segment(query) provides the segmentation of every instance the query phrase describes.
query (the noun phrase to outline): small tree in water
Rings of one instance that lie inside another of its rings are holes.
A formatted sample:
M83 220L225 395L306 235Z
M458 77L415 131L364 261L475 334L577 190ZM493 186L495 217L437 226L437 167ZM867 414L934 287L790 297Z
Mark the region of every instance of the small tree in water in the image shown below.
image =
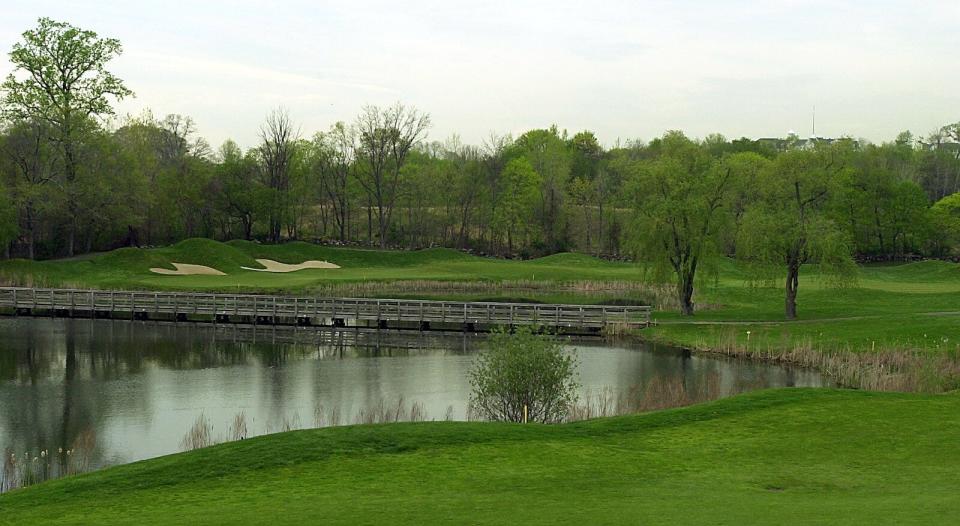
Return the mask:
M479 356L470 375L472 390L471 403L481 416L490 420L520 422L524 421L524 407L530 422L552 423L562 421L571 405L576 402L576 371L577 363L574 357L564 352L561 345L554 338L536 334L529 328L519 328L512 334L506 331L495 331L488 342L486 351Z

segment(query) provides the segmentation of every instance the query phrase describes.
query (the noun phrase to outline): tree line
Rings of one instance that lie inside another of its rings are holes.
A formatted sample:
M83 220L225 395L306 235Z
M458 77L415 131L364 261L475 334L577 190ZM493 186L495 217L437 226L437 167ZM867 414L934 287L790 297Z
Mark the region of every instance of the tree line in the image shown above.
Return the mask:
M106 67L123 50L119 41L44 17L15 44L9 55L15 70L2 84L0 145L0 241L8 257L53 258L126 246L163 245L189 237L242 238L274 243L293 239L404 248L445 246L504 256L523 257L572 250L607 256L633 256L656 263L651 268L675 276L684 310L692 313L695 277L722 255L785 269L788 317L802 264L816 263L841 275L854 258L952 257L960 242L960 124L947 125L919 141L907 131L880 145L852 139L729 140L718 134L695 140L673 130L649 142L627 141L604 147L590 130L571 134L554 126L528 131L517 137L492 134L479 145L464 144L456 135L442 141L429 141L430 115L403 104L363 107L355 118L309 135L288 111L271 111L259 129L259 143L245 150L231 140L215 148L197 134L194 120L183 115L114 117L114 103L134 93Z

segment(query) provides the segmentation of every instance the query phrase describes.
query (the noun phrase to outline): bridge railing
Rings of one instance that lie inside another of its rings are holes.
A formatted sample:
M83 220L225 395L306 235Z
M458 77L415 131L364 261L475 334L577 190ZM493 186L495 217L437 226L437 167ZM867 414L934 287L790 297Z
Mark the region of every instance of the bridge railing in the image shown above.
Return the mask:
M444 301L394 299L300 297L226 293L118 291L8 287L0 287L0 307L24 309L83 311L99 311L123 313L199 314L210 315L301 318L305 317L339 319L469 323L484 324L536 325L567 327L601 327L613 324L646 325L650 322L651 308L647 306L622 306Z

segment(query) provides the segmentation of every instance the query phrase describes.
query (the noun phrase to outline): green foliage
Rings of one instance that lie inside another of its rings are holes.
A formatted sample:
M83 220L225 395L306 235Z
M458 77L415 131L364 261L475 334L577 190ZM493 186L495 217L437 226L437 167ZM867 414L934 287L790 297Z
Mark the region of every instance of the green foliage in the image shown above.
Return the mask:
M39 19L37 27L23 33L23 41L14 44L9 58L16 71L8 76L1 86L4 91L3 112L6 117L15 120L44 120L57 127L64 134L68 136L72 128L82 126L89 117L114 113L108 97L119 99L132 95L121 80L106 70L106 63L122 52L119 40L99 38L96 33L45 17ZM28 75L22 77L15 74L22 71Z
M509 249L512 253L515 240L521 240L530 236L533 231L533 209L537 196L537 190L541 182L541 178L525 158L516 158L509 161L501 174L501 187L494 210L493 223L495 229L501 231L507 239Z
M472 389L471 406L484 418L495 421L553 423L562 421L566 415L570 406L576 402L576 372L577 364L575 358L564 351L560 343L550 336L535 334L529 327L522 327L512 333L505 331L494 332L486 343L486 350L478 356L470 377Z
M535 173L539 176L539 198L537 214L545 245L552 251L564 250L567 244L567 219L564 206L565 192L571 173L571 152L564 132L562 136L555 125L548 129L531 130L520 136L512 147L514 154L521 156L527 160ZM589 141L581 135L581 146Z
M929 209L929 203L960 191L959 125L950 124L921 139L905 131L889 143L874 145L847 140L729 139L717 133L693 141L674 131L647 144L631 140L606 147L587 129L570 136L557 126L526 131L516 138L492 135L477 146L464 144L455 134L443 141L426 142L429 115L399 104L384 108L366 106L352 123L338 123L304 141L289 114L274 111L262 128L262 143L245 151L230 140L213 153L189 117L175 114L156 119L149 112L120 120L118 128L105 129L101 117L113 114L112 103L133 94L107 67L122 51L119 41L44 17L13 46L10 55L14 70L3 83L1 107L6 127L0 133L0 179L15 210L18 234L8 243L11 255L42 259L129 246L160 246L193 237L277 242L302 239L409 248L444 246L503 256L531 257L569 251L621 257L626 247L656 270L656 278L675 275L680 300L691 313L693 282L699 287L711 276L717 254L764 260L738 245L750 208L762 208L765 166L811 149L844 151L841 176L815 226L823 227L830 221L847 235L854 253L874 259L897 259L918 255L941 257L956 254L960 242L942 211ZM716 209L710 195L720 188Z
M954 254L960 253L960 192L958 192L943 198L935 203L932 207L932 220L935 226L937 239L940 251L947 252L951 246Z
M0 186L0 246L9 246L10 242L14 240L18 233L18 221L16 209L5 191Z
M700 145L678 132L669 132L650 145L657 157L639 165L630 183L629 193L633 199L634 219L632 234L635 253L639 259L651 263L660 277L668 271L674 275L679 301L685 315L693 314L693 291L698 269L709 264L718 254L717 234L728 219L723 208L730 189L734 173L732 169L719 166Z
M847 159L849 151L844 144L811 150L793 150L780 155L759 180L760 200L746 213L738 247L738 257L764 265L778 265L785 269L787 282L785 306L787 319L796 317L796 297L801 266L808 263L819 263L822 272L836 278L838 282L853 278L856 269L852 257L852 248L846 233L829 217L831 200L844 185L851 172Z

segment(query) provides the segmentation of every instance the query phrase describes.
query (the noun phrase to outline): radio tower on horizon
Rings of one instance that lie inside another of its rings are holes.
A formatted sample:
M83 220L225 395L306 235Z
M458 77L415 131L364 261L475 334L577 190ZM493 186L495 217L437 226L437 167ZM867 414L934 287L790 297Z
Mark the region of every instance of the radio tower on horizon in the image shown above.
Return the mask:
M816 109L815 105L813 105L812 110L812 125L811 138L815 138L816 136L815 128L816 122Z

